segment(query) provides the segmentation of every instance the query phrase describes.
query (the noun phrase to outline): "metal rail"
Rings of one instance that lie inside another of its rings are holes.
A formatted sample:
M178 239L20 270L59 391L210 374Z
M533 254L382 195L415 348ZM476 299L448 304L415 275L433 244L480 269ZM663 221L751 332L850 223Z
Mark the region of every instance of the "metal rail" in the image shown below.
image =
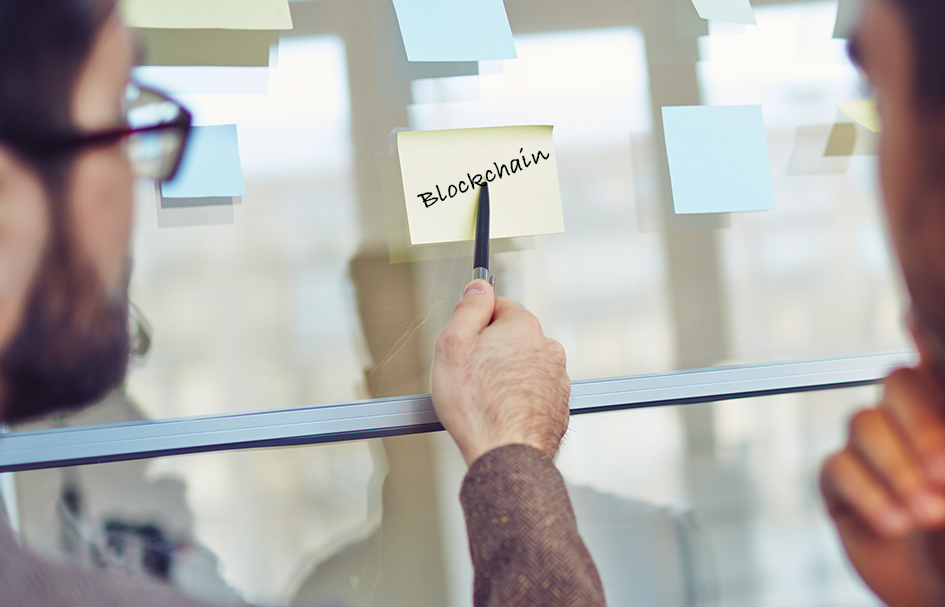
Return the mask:
M419 433L441 429L428 394L339 404L206 417L147 421L5 434L0 439L0 472L56 467L225 450L322 443ZM882 379L894 367L912 363L916 357L913 352L896 352L833 359L711 368L659 374L573 382L570 403L571 413L576 414L641 407L698 403L775 394L841 388L872 384Z

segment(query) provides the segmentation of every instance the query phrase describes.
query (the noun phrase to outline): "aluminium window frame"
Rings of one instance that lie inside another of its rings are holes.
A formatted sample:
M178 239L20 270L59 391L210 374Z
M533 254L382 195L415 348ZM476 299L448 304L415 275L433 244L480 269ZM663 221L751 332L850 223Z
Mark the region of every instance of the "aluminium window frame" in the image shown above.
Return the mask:
M412 434L442 430L428 394L234 414L5 433L0 440L0 473L218 451L314 444ZM879 382L894 368L915 363L918 357L912 350L825 359L717 367L644 375L577 381L573 382L569 404L572 415L645 407L680 405L771 395L864 386Z

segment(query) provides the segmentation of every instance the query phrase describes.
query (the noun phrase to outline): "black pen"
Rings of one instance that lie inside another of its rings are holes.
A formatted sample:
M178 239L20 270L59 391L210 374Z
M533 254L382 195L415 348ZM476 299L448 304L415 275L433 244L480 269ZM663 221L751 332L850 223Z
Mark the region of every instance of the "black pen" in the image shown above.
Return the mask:
M495 283L495 277L489 273L490 208L489 201L488 185L484 182L480 187L477 209L477 216L475 234L475 244L473 266L473 279L485 279L494 289Z

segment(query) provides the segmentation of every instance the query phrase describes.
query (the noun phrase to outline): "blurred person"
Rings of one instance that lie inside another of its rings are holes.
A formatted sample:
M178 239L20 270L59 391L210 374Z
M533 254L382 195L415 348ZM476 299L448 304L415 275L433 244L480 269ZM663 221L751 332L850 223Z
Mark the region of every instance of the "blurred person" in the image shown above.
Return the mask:
M907 321L920 354L916 366L897 370L887 378L879 405L858 412L850 422L849 439L844 448L825 462L821 475L821 490L850 560L867 585L890 607L945 605L945 163L945 4L939 0L865 0L857 28L849 44L851 57L861 67L874 87L882 123L879 167L889 231L912 303Z
M123 382L129 355L128 303L129 257L134 177L168 179L176 170L189 133L190 115L172 99L129 83L135 48L129 31L122 23L113 0L0 0L0 420L12 421L93 403ZM562 346L545 337L536 318L512 301L497 297L485 281L473 281L437 342L432 373L434 403L439 417L458 445L470 467L461 492L475 570L474 602L478 606L521 605L564 606L603 605L603 591L595 568L580 538L563 482L552 461L568 423L569 383ZM0 523L0 604L24 606L197 606L171 588L110 572L47 562L19 545L8 523Z

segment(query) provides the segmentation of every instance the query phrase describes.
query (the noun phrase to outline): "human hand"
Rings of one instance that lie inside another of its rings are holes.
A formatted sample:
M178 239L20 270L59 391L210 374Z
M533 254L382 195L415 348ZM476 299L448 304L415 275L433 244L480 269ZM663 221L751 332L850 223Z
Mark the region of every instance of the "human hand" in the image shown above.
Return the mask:
M937 605L945 604L945 389L934 371L922 336L916 335L921 360L917 367L896 370L886 379L882 400L876 408L859 411L851 420L849 440L845 447L826 461L821 474L821 489L850 560L868 586L890 607Z
M449 323L436 341L431 380L434 406L441 422L456 442L469 465L488 451L509 444L527 444L553 457L568 426L570 382L565 369L565 351L559 343L544 336L537 318L509 298L497 298L486 280L475 280L469 284Z

